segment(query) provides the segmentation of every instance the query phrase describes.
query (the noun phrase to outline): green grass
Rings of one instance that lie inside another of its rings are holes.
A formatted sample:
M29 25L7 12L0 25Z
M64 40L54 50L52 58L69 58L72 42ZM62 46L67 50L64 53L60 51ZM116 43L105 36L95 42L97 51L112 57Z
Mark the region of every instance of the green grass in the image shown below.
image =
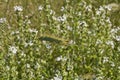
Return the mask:
M120 80L120 64L119 60L120 54L120 27L120 18L119 20L120 13L120 9L113 11L113 8L111 11L106 6L112 3L116 3L116 6L120 4L119 0L102 0L104 1L99 0L93 1L95 0L64 0L60 1L54 0L56 1L50 0L18 0L20 1L14 0L0 0L0 58L0 80ZM41 10L38 9L39 6Z

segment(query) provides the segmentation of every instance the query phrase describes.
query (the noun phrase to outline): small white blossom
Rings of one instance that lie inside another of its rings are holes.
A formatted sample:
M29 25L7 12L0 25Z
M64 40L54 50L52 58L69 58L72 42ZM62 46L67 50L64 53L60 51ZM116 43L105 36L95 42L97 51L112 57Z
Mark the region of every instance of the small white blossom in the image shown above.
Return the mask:
M64 11L66 9L63 7L61 7L61 11Z
M101 5L99 9L101 11L105 11L105 10Z
M112 10L110 6L108 5L104 7L109 11L111 11Z
M118 69L120 69L120 66L118 66Z
M111 22L109 16L106 20L106 23L107 21L110 25Z
M17 48L14 46L10 46L9 49L9 51L15 54L17 53Z
M81 16L83 14L80 12L78 12L78 15Z
M91 11L92 11L92 5L88 5L87 7L86 5L86 10Z
M67 68L67 70L72 70L73 69L73 65L68 65Z
M50 9L50 14L55 14L55 11L51 10Z
M55 75L54 80L62 80L62 76L59 76L57 73L56 76Z
M102 44L103 42L99 39L97 39L96 44Z
M62 56L60 56L56 58L56 61L61 61L62 60Z
M46 44L46 48L49 49L51 48L51 45L50 44Z
M114 62L111 62L111 66L114 67L115 66Z
M6 22L6 18L0 18L0 23L5 23Z
M32 33L36 33L37 35L38 31L35 29L31 29L30 27L29 32Z
M21 6L14 6L14 11L19 11L19 12L23 11L23 7Z
M54 16L52 16L52 19L56 21L58 19Z
M42 5L41 7L40 5L38 8L39 11L42 11L43 9Z
M115 39L118 41L120 41L120 36L115 36Z
M103 63L105 63L109 61L109 57L103 57Z
M81 26L83 26L87 27L89 25L85 22L87 21L82 21L78 24Z
M24 20L24 24L31 24L31 21L30 20L26 20L25 22Z
M101 13L101 11L97 10L96 13L96 15L100 15Z
M11 35L19 34L19 31L13 31L12 30Z
M67 26L67 30L72 31L72 27L71 26Z
M27 44L30 46L34 45L33 44L33 42L31 41Z
M8 66L5 67L7 68L5 69L10 70L10 67Z
M119 31L120 31L120 27L119 26L116 28L111 29L111 33L115 34L116 33ZM114 25L114 27L115 27L115 26Z
M29 68L30 68L30 64L26 64L26 67Z
M107 41L106 44L112 46L110 47L114 48L114 42L112 41Z
M25 57L26 55L22 50L21 56Z
M34 45L33 44L33 42L31 41L27 42L29 43L25 42L25 47L30 46Z
M54 77L54 80L62 80L62 79L58 77Z
M56 58L56 61L63 61L63 62L67 60L67 58L65 57L60 56Z
M63 62L67 61L67 59L68 58L64 57L62 59Z
M75 44L75 41L74 40L70 40L69 43L70 44Z
M66 21L67 17L68 16L64 15L57 18L58 21L62 21L62 22Z

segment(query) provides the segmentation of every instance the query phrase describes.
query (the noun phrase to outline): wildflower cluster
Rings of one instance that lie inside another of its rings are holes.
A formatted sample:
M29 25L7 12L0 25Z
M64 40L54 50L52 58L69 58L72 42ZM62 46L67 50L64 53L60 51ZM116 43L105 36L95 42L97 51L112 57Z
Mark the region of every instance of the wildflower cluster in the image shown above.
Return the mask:
M12 8L14 12L13 18L15 18L15 22L11 24L11 28L5 28L10 25L10 21L6 18L0 18L0 27L4 25L4 29L0 29L2 31L0 37L1 42L0 43L0 52L0 56L1 62L0 69L2 73L0 79L7 79L18 80L20 79L37 80L84 80L88 79L93 80L93 79L98 80L119 80L120 77L115 75L120 75L120 64L119 60L120 54L120 47L119 43L120 39L119 32L120 28L114 25L111 21L108 11L111 11L111 7L107 6L103 6L95 7L91 4L89 4L82 0L74 5L75 2L70 0L65 0L59 11L61 13L59 14L55 11L49 0L45 0L43 5L36 5L37 10L33 11L33 15L29 17L29 13L24 13L24 11L28 6L26 8L22 6L15 6ZM6 33L5 30L6 29Z

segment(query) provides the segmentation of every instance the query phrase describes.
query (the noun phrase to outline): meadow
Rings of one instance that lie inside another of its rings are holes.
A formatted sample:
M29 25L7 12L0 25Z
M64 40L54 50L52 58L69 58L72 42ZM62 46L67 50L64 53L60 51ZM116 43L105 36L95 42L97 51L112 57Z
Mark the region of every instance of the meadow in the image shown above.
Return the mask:
M120 80L120 0L0 0L0 80Z

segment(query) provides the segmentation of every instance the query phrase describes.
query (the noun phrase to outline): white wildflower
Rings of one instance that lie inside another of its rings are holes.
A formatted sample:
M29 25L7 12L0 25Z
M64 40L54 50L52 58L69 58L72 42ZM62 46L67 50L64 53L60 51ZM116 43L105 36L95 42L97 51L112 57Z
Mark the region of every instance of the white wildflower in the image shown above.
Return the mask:
M10 67L8 66L5 67L7 68L5 69L10 70Z
M64 22L67 18L67 15L63 15L63 20Z
M14 11L19 11L19 12L23 11L23 7L21 6L14 6Z
M46 48L49 49L51 48L51 45L50 44L46 44Z
M75 41L74 40L70 40L69 43L70 44L75 44Z
M0 24L3 23L5 23L6 22L6 18L0 18Z
M117 33L117 29L113 29L115 28L111 29L111 31L109 32L113 33Z
M34 45L33 44L33 42L31 41L27 42L29 43L25 42L25 47L30 46Z
M103 42L99 39L97 39L96 44L102 44Z
M54 77L54 80L62 80L62 79L58 77Z
M111 7L108 5L106 5L105 8L109 11L111 11Z
M68 16L64 15L57 18L58 21L62 21L62 22L66 21L67 17Z
M115 36L115 39L118 41L120 41L120 36Z
M100 6L99 11L105 11L104 7Z
M61 11L64 11L66 9L63 7L61 7Z
M107 41L106 44L112 46L110 47L114 48L114 42L112 41Z
M118 69L120 69L120 66L118 66Z
M23 23L27 24L31 24L31 22L32 21L28 20Z
M81 26L83 26L87 27L89 25L85 22L87 21L82 21L78 24Z
M26 67L29 68L30 68L30 64L26 64Z
M86 33L90 34L93 32L89 31Z
M67 30L72 31L72 27L71 26L67 26Z
M21 56L25 57L27 55L23 52L25 51L22 51Z
M40 5L38 8L39 11L42 11L43 9L44 8Z
M115 66L114 62L111 62L111 66L114 67Z
M68 71L73 69L73 65L68 65L67 68Z
M41 67L39 63L37 62L34 68L36 69Z
M37 35L38 31L35 29L31 29L30 27L29 32L32 33L36 33Z
M52 16L52 19L56 21L58 19L54 16Z
M61 61L62 60L62 56L60 56L56 58L56 61Z
M78 12L78 15L81 16L83 14L80 12Z
M91 11L92 11L92 5L88 5L87 7L86 5L86 10Z
M53 14L54 16L55 12L56 11L51 10L50 9L50 14Z
M11 35L19 34L19 31L13 31L12 30Z
M62 60L63 62L67 61L67 57L63 57Z
M54 80L62 80L62 76L59 76L57 73L55 78L54 76Z
M105 63L109 61L109 57L103 57L103 63Z
M9 51L15 54L17 53L17 48L14 46L10 46L9 49Z
M96 13L96 15L100 15L101 13L101 11L97 10Z
M119 26L116 28L111 29L111 33L115 34L116 33L120 30L120 27ZM115 26L114 25L114 27L115 27Z
M67 60L67 58L65 57L60 56L56 58L56 61L63 61L63 62Z
M106 20L106 23L107 21L110 25L111 22L109 16Z
M29 41L28 45L31 46L33 45L33 42L31 41Z
M19 61L16 63L20 64L22 62Z

